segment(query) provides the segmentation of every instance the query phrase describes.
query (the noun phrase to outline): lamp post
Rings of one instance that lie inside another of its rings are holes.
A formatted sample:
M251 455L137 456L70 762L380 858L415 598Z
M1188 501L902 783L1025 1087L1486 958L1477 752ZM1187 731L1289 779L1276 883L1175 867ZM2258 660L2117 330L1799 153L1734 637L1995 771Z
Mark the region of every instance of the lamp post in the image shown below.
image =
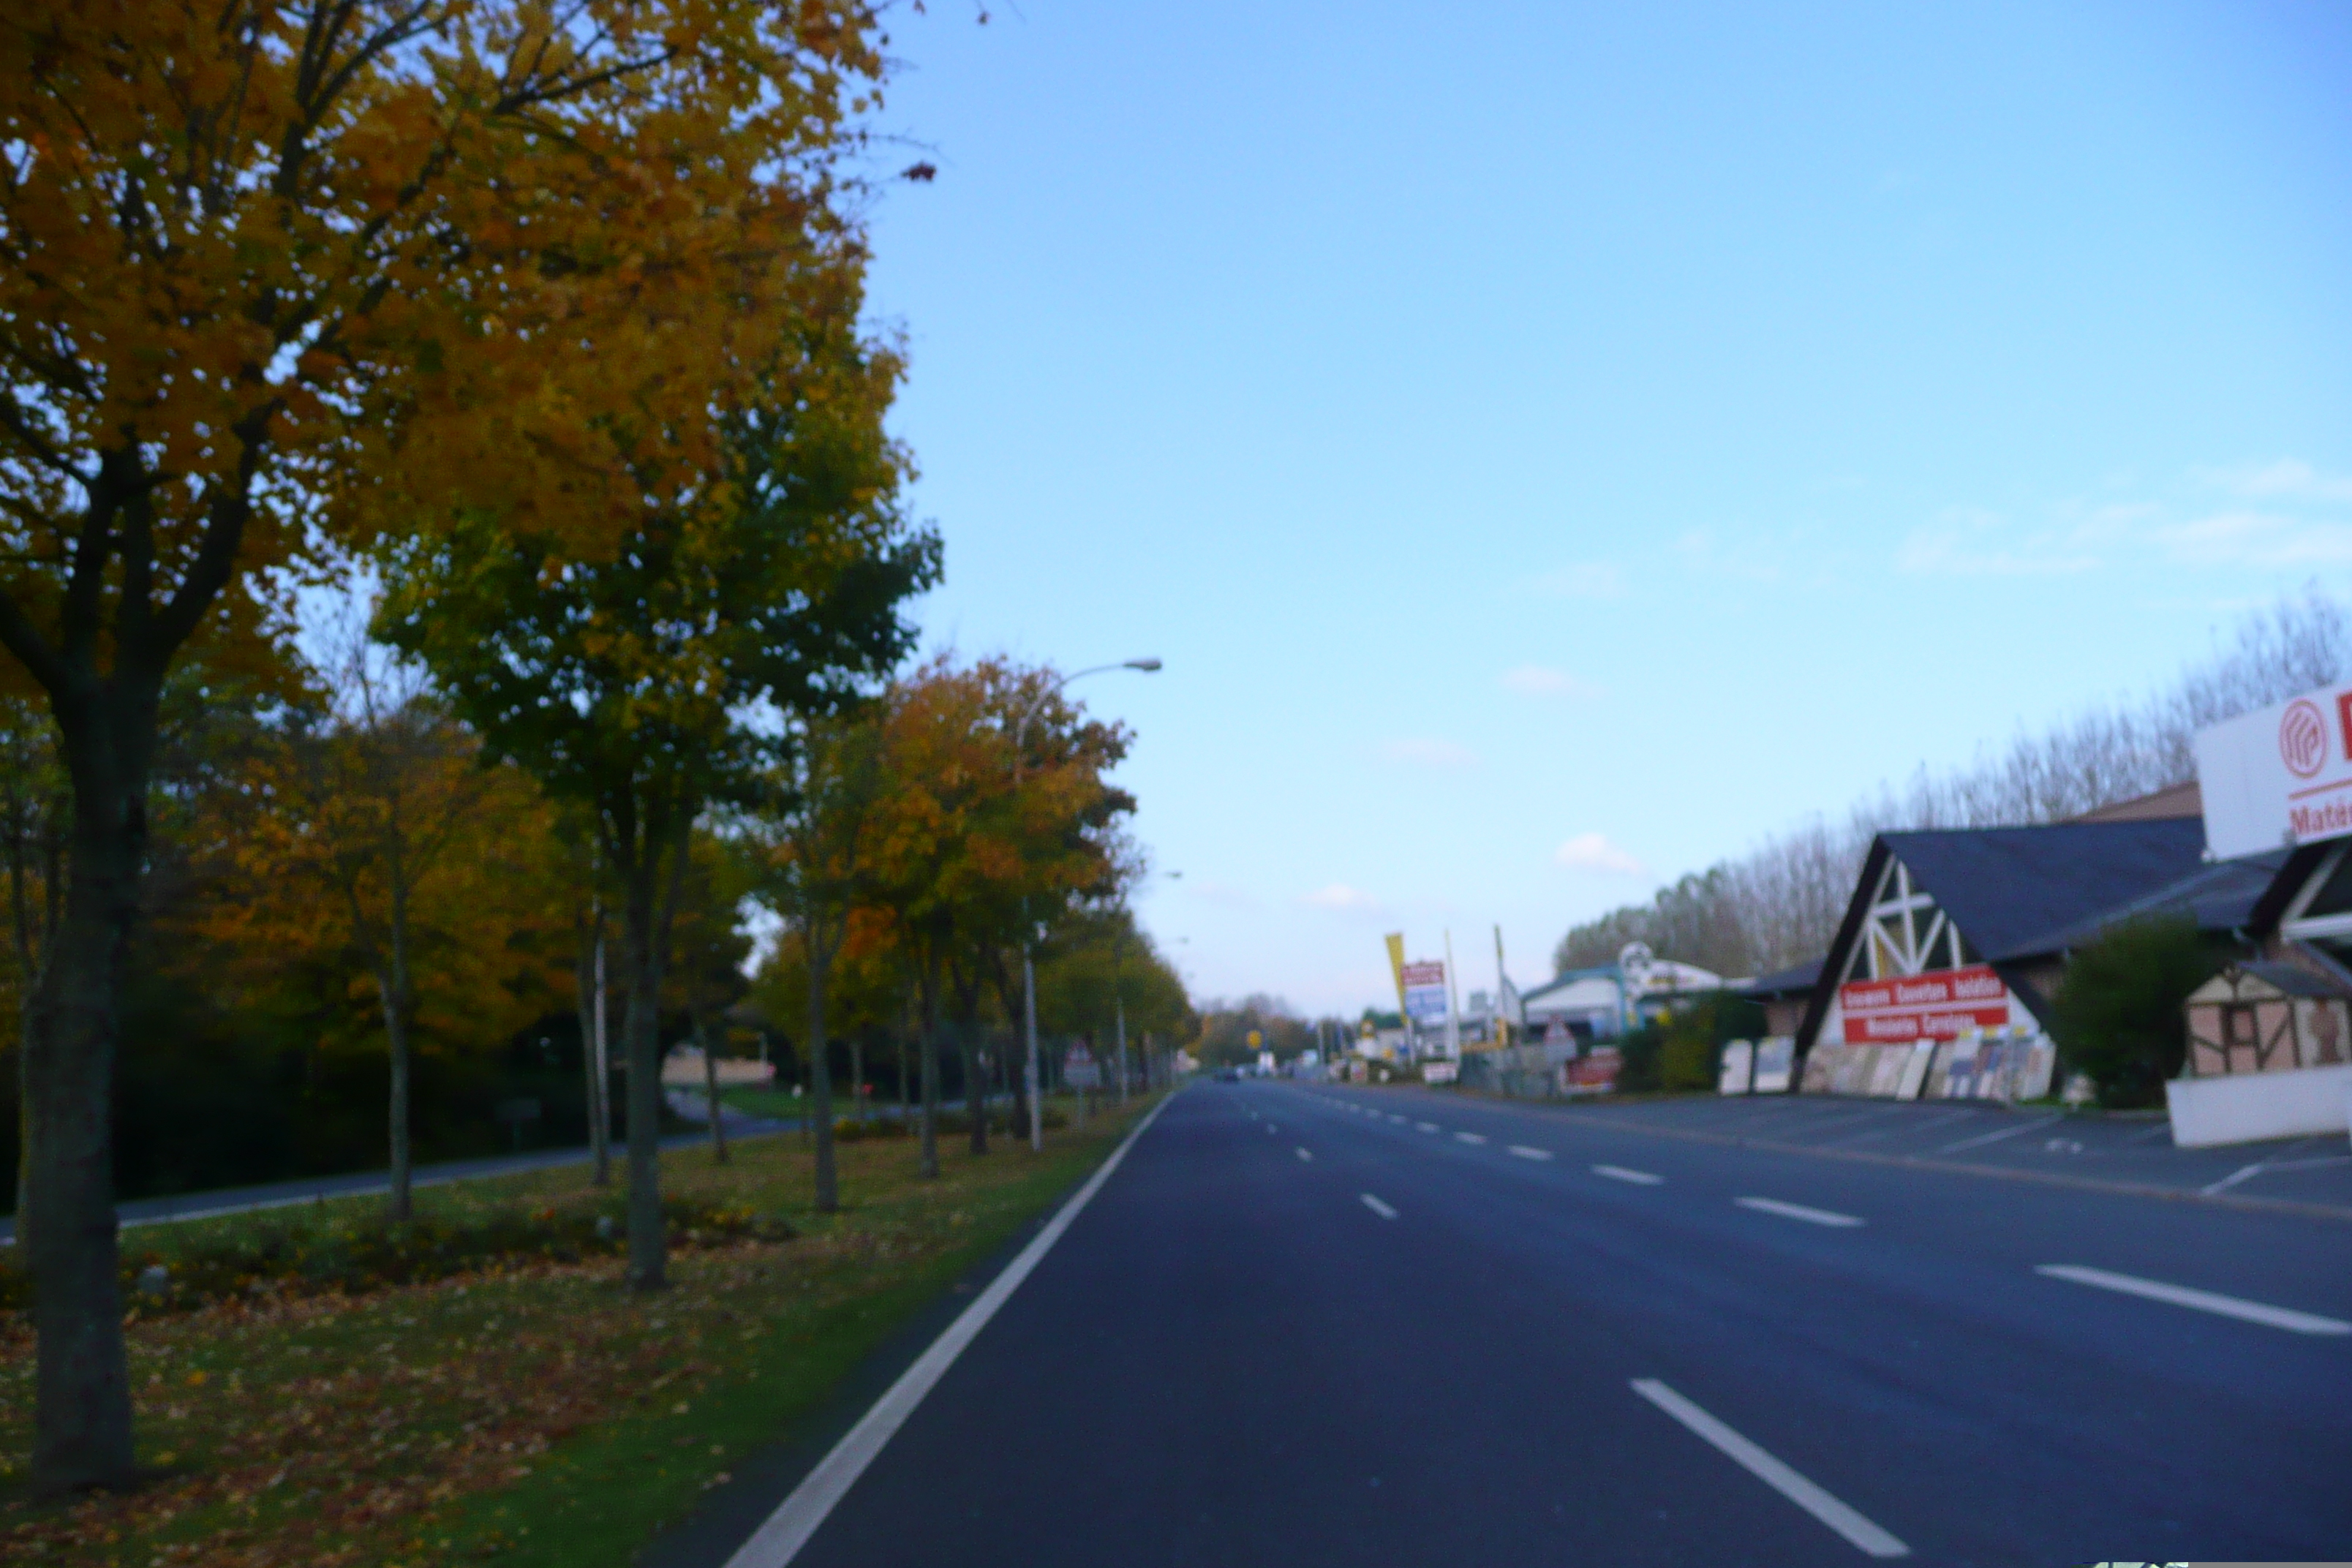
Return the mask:
M1035 933L1027 921L1024 900L1022 951L1024 990L1025 1062L1024 1074L1030 1111L1030 1141L1034 1152L1043 1152L1039 1055L1036 1033L1033 950ZM1088 675L1127 668L1152 674L1163 667L1157 657L1145 657L1082 669L1061 678L1036 697L1024 712L1013 731L1013 769L1016 786L1020 778L1023 743L1026 730L1046 701L1073 681Z

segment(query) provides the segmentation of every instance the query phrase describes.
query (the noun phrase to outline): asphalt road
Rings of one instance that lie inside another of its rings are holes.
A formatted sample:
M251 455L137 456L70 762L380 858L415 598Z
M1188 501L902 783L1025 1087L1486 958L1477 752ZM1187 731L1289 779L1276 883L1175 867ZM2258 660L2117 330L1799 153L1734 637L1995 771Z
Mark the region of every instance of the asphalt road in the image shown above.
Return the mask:
M1438 1094L1255 1083L1200 1086L1180 1094L792 1559L803 1568L887 1563L1072 1564L1521 1563L2058 1563L2112 1559L2352 1557L2352 1225L2299 1215L2254 1212L1658 1137L1601 1119Z

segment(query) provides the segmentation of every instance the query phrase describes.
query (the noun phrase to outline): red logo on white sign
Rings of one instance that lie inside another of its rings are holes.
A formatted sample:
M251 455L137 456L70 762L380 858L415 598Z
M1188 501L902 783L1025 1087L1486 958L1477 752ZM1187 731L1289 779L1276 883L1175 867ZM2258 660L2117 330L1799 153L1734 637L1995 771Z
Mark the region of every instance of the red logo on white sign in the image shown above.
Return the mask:
M2326 748L2326 726L2320 710L2308 700L2298 700L2288 706L2281 721L2279 737L2280 754L2287 769L2299 778L2313 777L2324 764Z

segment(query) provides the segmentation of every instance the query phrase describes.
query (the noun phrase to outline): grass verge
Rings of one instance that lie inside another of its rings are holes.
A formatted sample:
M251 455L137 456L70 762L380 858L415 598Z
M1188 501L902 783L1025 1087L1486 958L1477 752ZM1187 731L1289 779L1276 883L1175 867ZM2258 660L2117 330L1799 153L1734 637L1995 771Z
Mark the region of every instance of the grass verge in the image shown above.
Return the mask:
M385 1568L470 1562L621 1565L750 1450L782 1436L892 1330L1067 1190L1105 1155L1133 1118L1104 1115L1051 1138L1044 1156L1002 1142L983 1160L943 1141L941 1179L918 1180L911 1142L874 1142L840 1150L845 1209L828 1217L810 1207L811 1155L792 1137L747 1142L722 1168L705 1151L665 1156L665 1187L681 1195L788 1217L795 1239L713 1238L673 1256L671 1289L650 1296L624 1290L615 1260L523 1255L449 1278L350 1294L258 1294L129 1326L143 1462L164 1473L135 1493L42 1508L14 1493L0 1502L0 1562ZM499 1178L436 1192L442 1220L577 1202L586 1176L568 1170ZM33 1348L21 1314L0 1326L0 1463L20 1477L28 1441ZM243 1216L189 1226L183 1246L219 1246L221 1229L261 1224Z

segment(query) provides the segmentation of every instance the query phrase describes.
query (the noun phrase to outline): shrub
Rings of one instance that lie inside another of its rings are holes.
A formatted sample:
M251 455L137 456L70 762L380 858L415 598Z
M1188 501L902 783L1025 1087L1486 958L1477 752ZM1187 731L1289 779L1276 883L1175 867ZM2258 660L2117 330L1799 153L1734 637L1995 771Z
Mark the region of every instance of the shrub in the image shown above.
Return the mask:
M355 1293L435 1279L490 1266L541 1261L576 1262L592 1256L618 1256L626 1247L625 1216L617 1202L591 1207L511 1209L462 1221L422 1219L402 1226L375 1215L329 1223L262 1225L234 1237L183 1246L125 1247L120 1260L124 1300L147 1314L183 1310L241 1295ZM712 1246L745 1239L786 1240L795 1233L781 1217L697 1198L672 1196L663 1202L665 1218L673 1247ZM0 1260L0 1310L24 1311L30 1306L30 1280L11 1258ZM142 1278L160 1268L160 1288L142 1289Z
M2068 1068L2087 1073L2097 1086L2100 1103L2113 1108L2161 1104L2164 1081L2179 1074L2186 1052L2185 1001L2189 993L2218 971L2221 961L2187 918L2170 917L2130 921L2112 928L2074 952L2053 1001L2053 1031Z

